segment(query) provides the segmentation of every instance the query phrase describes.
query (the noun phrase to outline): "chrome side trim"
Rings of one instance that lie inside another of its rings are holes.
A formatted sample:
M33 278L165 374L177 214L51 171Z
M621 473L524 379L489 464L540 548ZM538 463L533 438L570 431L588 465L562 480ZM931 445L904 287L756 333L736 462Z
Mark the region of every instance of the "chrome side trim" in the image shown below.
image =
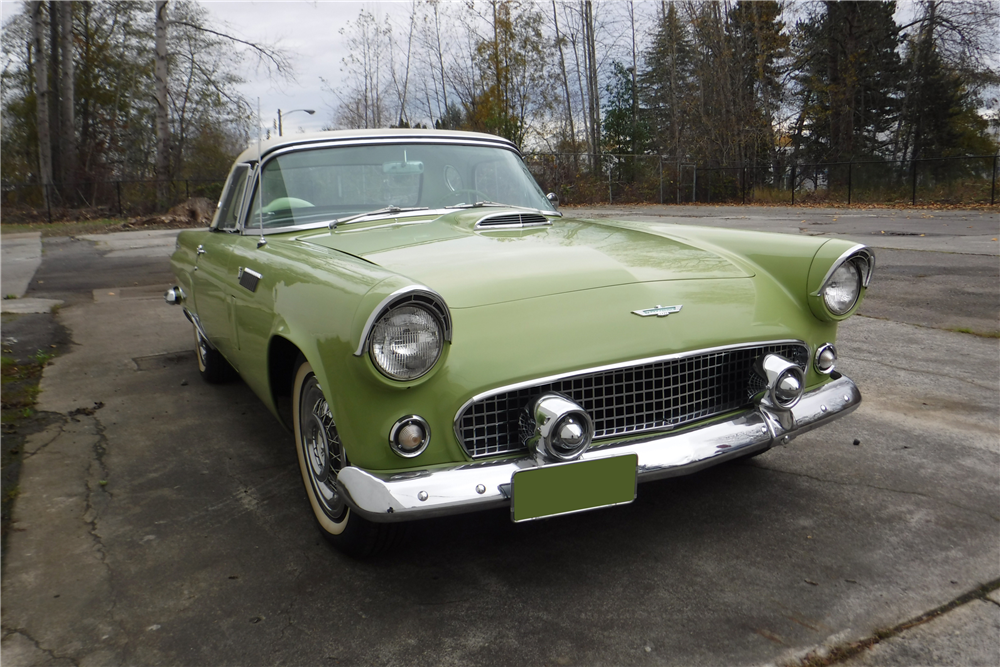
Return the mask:
M183 312L187 318L196 328L201 336L209 347L210 349L214 350L216 349L207 335L197 315L191 312L188 308L184 307Z
M637 479L641 482L684 475L736 458L790 442L793 438L853 411L861 404L861 395L854 382L844 375L804 395L792 410L778 415L764 408L752 409L724 421L665 435L661 434L631 440L613 447L591 448L580 459L591 460L629 454L638 455ZM503 491L517 470L538 466L533 459L525 457L497 461L487 465L459 463L400 473L377 473L350 466L338 473L338 485L350 507L367 519L378 522L393 522L449 515L508 506L510 501Z
M499 394L516 391L534 386L556 382L579 375L586 375L694 356L761 346L795 344L805 347L808 353L810 348L804 341L795 339L778 339L780 340L762 341L715 347L626 361L597 367L585 368L559 374L552 375L494 388L473 396L460 406L453 421L453 427L459 442L463 440L460 430L461 417L468 407L472 404Z
M875 254L869 247L862 244L859 244L854 246L841 255L831 266L816 290L811 296L820 296L824 287L835 271L842 263L857 255L863 256L867 263L867 270L862 277L862 287L867 288L874 270L875 262Z
M452 324L450 311L443 297L431 288L421 285L411 285L395 291L383 299L370 314L362 331L354 356L361 357L367 349L369 336L374 324L383 313L390 308L393 302L401 300L411 295L421 293L426 295L437 304L444 328L444 340L450 343L452 336Z
M263 276L259 273L249 268L241 267L238 272L238 281L240 285L252 293L255 292L258 285Z

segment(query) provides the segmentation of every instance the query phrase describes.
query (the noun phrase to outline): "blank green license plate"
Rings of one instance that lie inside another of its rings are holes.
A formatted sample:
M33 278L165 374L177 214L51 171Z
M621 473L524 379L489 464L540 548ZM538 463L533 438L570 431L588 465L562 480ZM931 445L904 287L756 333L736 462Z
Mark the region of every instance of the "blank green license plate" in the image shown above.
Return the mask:
M636 498L637 455L630 454L621 456L525 469L515 472L512 477L512 520L517 522L629 503Z

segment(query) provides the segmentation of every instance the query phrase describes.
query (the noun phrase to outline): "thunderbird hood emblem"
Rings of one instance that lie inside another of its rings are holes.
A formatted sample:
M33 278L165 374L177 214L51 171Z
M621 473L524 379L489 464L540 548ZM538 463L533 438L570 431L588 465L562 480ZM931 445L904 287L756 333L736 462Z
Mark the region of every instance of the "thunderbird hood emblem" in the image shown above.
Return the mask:
M677 313L682 309L682 305L666 306L657 305L656 307L645 309L632 311L632 313L643 317L654 316L665 317L673 313Z

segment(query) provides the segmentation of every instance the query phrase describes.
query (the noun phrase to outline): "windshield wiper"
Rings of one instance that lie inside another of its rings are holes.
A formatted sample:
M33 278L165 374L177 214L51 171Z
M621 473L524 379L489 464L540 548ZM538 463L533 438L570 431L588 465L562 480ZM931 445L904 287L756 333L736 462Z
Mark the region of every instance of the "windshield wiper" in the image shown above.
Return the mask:
M391 205L383 208L333 220L328 225L330 230L335 230L338 225L348 223L366 217L381 214L407 212L422 210L427 210L429 207L400 207Z
M485 207L505 207L509 206L515 208L525 208L523 207L485 200L483 201L478 201L472 204L464 203L453 205L443 207L451 210L453 208L457 209L461 208L461 209Z
M558 211L548 211L536 208L518 205L508 204L490 201L479 201L472 204L461 204L443 207L450 209L467 209L483 207L498 207L511 208L535 212L544 215L563 217L562 213Z

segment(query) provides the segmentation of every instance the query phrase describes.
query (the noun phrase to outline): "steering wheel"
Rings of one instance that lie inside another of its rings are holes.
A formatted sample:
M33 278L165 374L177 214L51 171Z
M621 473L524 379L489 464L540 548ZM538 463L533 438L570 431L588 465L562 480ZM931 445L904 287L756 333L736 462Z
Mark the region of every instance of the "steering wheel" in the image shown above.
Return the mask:
M446 194L435 203L435 206L442 206L462 203L471 204L480 201L489 201L489 195L479 190L473 189L456 189ZM468 195L472 195L472 201L460 201Z

